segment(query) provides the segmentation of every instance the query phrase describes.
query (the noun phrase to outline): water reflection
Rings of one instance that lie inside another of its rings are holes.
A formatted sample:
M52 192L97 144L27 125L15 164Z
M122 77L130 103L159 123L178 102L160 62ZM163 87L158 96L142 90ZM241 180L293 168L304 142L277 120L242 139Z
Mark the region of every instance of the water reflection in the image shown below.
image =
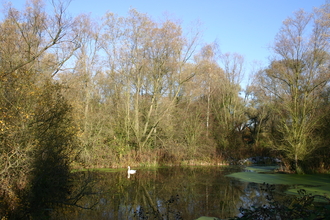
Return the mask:
M54 215L54 219L145 219L146 217L160 219L195 219L201 216L212 216L220 218L225 218L232 217L238 214L238 210L241 206L246 207L254 205L257 206L266 202L262 192L258 184L252 183L243 183L224 175L239 171L240 167L172 167L170 168L160 168L156 170L140 169L135 175L129 175L127 171L117 172L94 172L92 177L96 180L92 189L94 193L84 197L80 201L79 206L85 207L89 207L93 204L97 203L92 210L86 210L76 207L64 208L58 209Z

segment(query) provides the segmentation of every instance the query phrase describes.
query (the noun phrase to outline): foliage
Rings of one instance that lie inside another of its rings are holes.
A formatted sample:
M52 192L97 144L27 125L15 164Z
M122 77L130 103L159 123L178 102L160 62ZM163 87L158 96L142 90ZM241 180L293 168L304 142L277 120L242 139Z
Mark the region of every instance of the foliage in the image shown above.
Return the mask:
M0 69L0 142L1 146L0 171L0 202L0 216L11 219L40 219L47 218L52 207L64 203L70 194L70 183L71 179L70 164L74 156L74 151L78 143L76 136L77 129L72 118L72 108L63 95L64 87L56 82L53 78L74 50L75 46L70 36L70 22L64 18L64 6L60 4L56 6L55 15L46 15L44 6L40 0L28 2L26 8L20 12L11 7L5 8L4 20L0 24L1 32Z
M329 63L329 44L328 40L329 32L329 26L326 20L328 3L319 10L315 10L315 13L308 13L302 10L296 12L293 17L290 17L284 21L282 27L276 37L273 49L275 55L268 68L262 69L256 73L255 78L257 83L250 89L254 91L254 97L256 101L255 106L261 117L262 112L266 113L267 124L263 126L263 132L271 148L279 152L291 162L291 169L298 173L305 173L306 162L326 141L325 136L320 136L319 132L323 127L323 120L328 114L322 110L324 101L321 94L328 89L329 73L330 73L327 67ZM258 118L253 117L262 121L263 117Z
M55 205L60 204L65 202L70 194L71 188L71 179L70 162L77 144L75 135L76 129L70 116L70 107L63 97L57 85L51 86L44 86L45 90L39 97L41 98L37 102L42 104L35 110L35 119L31 122L29 130L30 138L35 141L35 149L28 155L32 158L31 165L31 171L28 172L28 183L25 187L22 198L23 206L26 206L26 212L34 218L41 218L46 212L43 210L48 210Z

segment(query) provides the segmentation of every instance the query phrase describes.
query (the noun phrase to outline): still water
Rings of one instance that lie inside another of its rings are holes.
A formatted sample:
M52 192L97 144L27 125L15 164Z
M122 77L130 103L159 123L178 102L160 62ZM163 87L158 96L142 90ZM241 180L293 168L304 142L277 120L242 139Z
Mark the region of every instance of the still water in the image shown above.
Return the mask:
M243 207L258 206L266 203L264 192L260 190L260 186L256 183L242 182L234 178L225 176L228 174L238 172L243 169L239 167L224 167L214 166L212 167L174 167L147 169L137 169L136 174L128 176L127 170L123 170L107 172L107 170L94 171L90 173L93 179L92 185L84 185L83 180L86 176L88 172L78 172L76 175L81 177L81 181L77 177L77 191L85 186L87 195L82 195L81 199L77 202L77 206L87 208L94 207L91 209L85 209L74 207L59 210L54 217L56 219L68 219L72 220L79 219L93 220L100 219L184 219L196 219L202 216L211 216L221 218L226 218L233 217L239 214L239 208Z

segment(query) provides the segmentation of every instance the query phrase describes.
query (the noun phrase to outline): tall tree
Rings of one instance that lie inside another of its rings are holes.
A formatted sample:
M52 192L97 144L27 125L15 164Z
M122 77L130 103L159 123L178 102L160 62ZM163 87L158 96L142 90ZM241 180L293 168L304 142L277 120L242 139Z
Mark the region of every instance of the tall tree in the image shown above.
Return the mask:
M69 89L65 95L75 109L75 115L76 121L80 128L80 138L82 146L81 152L81 156L87 160L92 158L91 148L100 141L99 134L104 128L105 117L100 117L99 111L100 105L98 105L100 98L97 86L97 78L102 69L101 66L100 53L100 35L101 27L89 15L81 14L74 19L73 33L75 34L75 42L79 47L73 54L70 60L71 65L71 69L61 72L60 77L61 82L65 84Z
M183 35L180 25L169 20L159 23L154 22L147 15L139 13L135 10L130 10L128 18L119 18L111 13L107 13L105 22L106 30L104 34L104 48L106 52L109 69L109 76L114 80L119 82L120 88L116 89L117 97L123 97L124 103L126 137L130 136L131 143L135 143L138 150L140 151L150 144L153 136L157 135L157 128L160 122L172 109L184 83L192 77L194 73L186 75L181 71L190 58L194 50L196 43L197 33L194 37L192 41L188 41ZM109 43L116 42L115 47Z
M65 199L67 195L69 174L70 150L74 147L75 129L70 118L70 107L62 95L63 90L54 80L55 76L76 48L71 30L72 24L65 16L65 6L62 4L54 6L55 14L47 15L42 0L28 1L24 10L19 11L10 6L4 9L4 17L0 24L0 121L1 125L0 134L1 149L0 156L1 207L2 217L12 214L17 218L28 218L38 211L43 214L45 209L51 206L47 201L53 201L51 197ZM46 191L36 193L44 187ZM55 182L54 175L59 175Z
M279 117L279 122L276 126L276 136L274 136L274 147L284 153L290 160L294 161L296 171L300 172L299 162L304 160L318 147L317 138L311 134L320 124L323 115L318 114L316 110L320 101L320 94L329 80L330 74L326 67L328 64L329 58L328 54L329 46L328 41L329 29L323 25L318 14L310 14L300 10L294 14L294 18L289 18L284 21L281 29L277 36L273 47L276 57L271 63L268 69L259 72L258 79L258 84L260 91L267 95L268 99L272 101L274 110Z
M195 59L198 64L198 68L199 74L198 79L198 85L204 89L203 93L205 97L206 101L206 123L205 121L206 127L206 136L209 136L210 125L211 103L211 95L214 89L214 84L211 82L217 77L222 74L217 62L220 55L220 51L217 43L215 42L211 44L208 44L202 47L200 53L195 56Z
M222 63L223 69L219 77L213 80L214 86L214 90L212 94L211 101L212 110L216 124L214 132L215 137L217 140L219 150L222 150L227 153L234 152L232 148L237 148L241 146L240 130L246 122L246 118L244 112L244 99L240 95L241 90L240 83L243 77L243 71L244 59L241 55L226 53L221 56L219 61Z

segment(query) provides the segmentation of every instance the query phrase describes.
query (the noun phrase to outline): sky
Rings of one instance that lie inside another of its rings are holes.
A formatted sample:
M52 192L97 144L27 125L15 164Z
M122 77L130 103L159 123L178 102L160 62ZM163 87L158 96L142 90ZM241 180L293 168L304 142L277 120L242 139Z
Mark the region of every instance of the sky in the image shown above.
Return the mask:
M283 21L299 9L303 9L308 12L312 12L313 8L325 4L325 0L72 0L72 1L67 11L74 16L83 13L91 14L92 17L100 19L107 12L112 12L121 16L126 16L129 10L133 8L142 13L146 13L155 20L161 20L165 14L170 15L170 17L182 21L184 26L188 26L197 21L201 22L201 29L203 33L202 42L207 43L218 42L221 52L225 53L229 52L243 55L245 59L246 72L251 71L252 64L256 61L267 66L268 59L272 54L269 47L272 43L281 26ZM14 7L23 7L26 0L12 0Z

